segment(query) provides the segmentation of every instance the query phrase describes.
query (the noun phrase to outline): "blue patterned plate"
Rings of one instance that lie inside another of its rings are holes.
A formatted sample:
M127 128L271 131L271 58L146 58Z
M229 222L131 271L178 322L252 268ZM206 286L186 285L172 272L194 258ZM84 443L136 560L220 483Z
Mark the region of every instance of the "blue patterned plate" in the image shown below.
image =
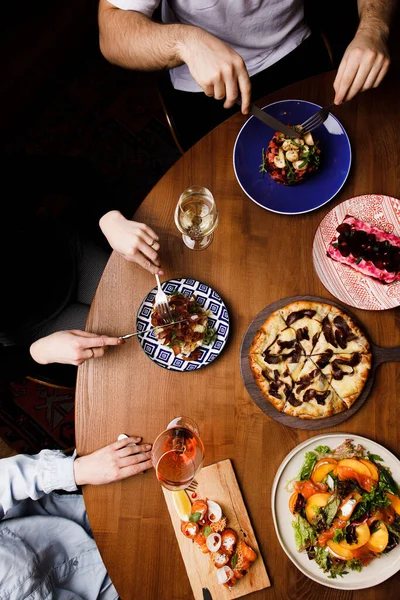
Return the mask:
M351 165L351 151L349 139L343 127L336 117L330 114L325 123L312 132L321 149L321 165L319 170L302 183L294 186L286 186L273 181L267 173L263 174L259 172L259 166L262 160L262 149L266 149L275 131L265 126L253 116L248 119L238 134L234 148L233 159L235 174L239 184L248 197L259 206L276 213L290 215L306 213L317 209L334 198L346 181ZM319 105L304 100L284 100L266 106L262 109L284 123L299 124L303 122L320 109Z
M216 338L209 346L200 346L201 355L198 359L189 361L183 360L179 356L175 356L172 349L159 343L154 332L138 337L141 346L148 357L161 367L176 371L193 371L208 365L216 359L226 344L229 333L229 315L226 307L220 296L210 287L196 280L188 278L177 278L165 281L161 284L162 288L167 295L171 295L174 291L178 291L187 295L194 294L198 303L204 310L208 310L212 313L208 320L209 327L214 328L217 334ZM150 319L157 288L155 286L142 302L138 310L136 322L137 331L142 331L151 325Z

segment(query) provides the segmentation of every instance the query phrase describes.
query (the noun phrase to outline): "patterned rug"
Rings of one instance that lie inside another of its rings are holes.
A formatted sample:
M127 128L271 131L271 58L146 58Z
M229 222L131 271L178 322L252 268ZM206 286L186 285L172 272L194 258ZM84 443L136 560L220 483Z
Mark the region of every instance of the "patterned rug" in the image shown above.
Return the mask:
M12 448L19 453L34 454L45 448L66 450L75 446L74 428L74 389L60 389L36 383L27 379L2 384L0 391L0 437Z

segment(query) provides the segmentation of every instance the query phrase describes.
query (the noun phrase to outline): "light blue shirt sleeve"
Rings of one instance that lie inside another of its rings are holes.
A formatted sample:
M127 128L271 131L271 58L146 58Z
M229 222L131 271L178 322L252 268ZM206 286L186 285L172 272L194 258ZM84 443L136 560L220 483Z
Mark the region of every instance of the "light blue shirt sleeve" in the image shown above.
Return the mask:
M87 522L83 498L80 494L64 494L50 493L56 490L77 491L73 467L75 456L67 456L61 451L43 450L37 455L22 455L0 460L0 599L19 600L26 598L33 600L53 599L64 600L80 599L89 600L117 600L118 595L108 575Z
M37 500L55 490L76 491L77 488L74 477L73 463L76 455L66 456L62 451L46 449L35 455L20 455L0 460L0 519L3 519L7 512L14 508L22 501L28 498Z

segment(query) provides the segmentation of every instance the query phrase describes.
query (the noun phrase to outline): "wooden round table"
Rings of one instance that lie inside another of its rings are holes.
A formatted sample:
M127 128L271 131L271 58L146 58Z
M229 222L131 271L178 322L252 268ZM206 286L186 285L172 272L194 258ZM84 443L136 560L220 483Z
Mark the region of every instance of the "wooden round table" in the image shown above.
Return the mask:
M293 216L277 215L256 205L241 190L234 175L232 156L235 139L246 118L239 113L215 129L188 152L165 175L145 199L133 219L147 223L159 233L165 278L192 277L212 286L228 306L231 322L230 338L220 357L211 365L191 373L170 372L156 365L146 356L135 338L123 346L109 349L104 358L86 362L79 368L76 398L76 433L78 454L85 454L116 440L120 432L139 435L150 444L174 416L186 415L197 421L206 451L205 465L230 457L273 586L252 594L248 598L370 600L397 598L400 573L378 586L356 592L334 590L310 581L290 562L277 540L271 515L271 485L281 461L298 444L311 436L331 431L358 434L371 438L399 455L400 371L398 362L379 366L370 396L360 410L345 423L320 432L291 429L267 417L250 398L242 382L239 362L242 337L257 312L278 299L300 295L313 295L335 300L319 281L312 264L313 235L322 218L336 203L368 192L399 196L400 155L399 130L400 67L394 64L380 88L361 94L335 112L352 140L353 160L349 177L339 194L328 204L311 213ZM189 600L193 597L159 482L153 470L120 483L83 489L92 530L109 573L123 600ZM90 311L86 330L117 336L135 330L137 308L156 282L151 274L113 253L106 267ZM184 246L174 222L174 210L181 191L194 183L208 187L214 195L221 219L211 246L206 251L194 252ZM350 309L363 323L373 342L380 346L400 345L400 309L372 312ZM327 73L291 86L258 102L259 106L287 98L306 99L325 106L332 101L334 73Z

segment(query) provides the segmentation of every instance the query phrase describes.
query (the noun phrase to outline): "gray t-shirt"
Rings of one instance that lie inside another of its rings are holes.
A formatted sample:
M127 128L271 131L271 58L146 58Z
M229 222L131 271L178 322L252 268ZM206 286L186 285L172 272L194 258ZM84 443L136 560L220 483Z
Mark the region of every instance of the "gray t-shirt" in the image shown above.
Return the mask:
M272 65L295 49L310 35L310 31L304 20L304 11L303 0L168 0L162 0L162 20L167 23L178 23L194 25L204 29L231 47L243 57L250 77ZM191 76L187 65L184 64L169 71L174 88L179 90L190 91L202 91ZM107 0L110 4L125 10L134 10L151 17L161 0Z

